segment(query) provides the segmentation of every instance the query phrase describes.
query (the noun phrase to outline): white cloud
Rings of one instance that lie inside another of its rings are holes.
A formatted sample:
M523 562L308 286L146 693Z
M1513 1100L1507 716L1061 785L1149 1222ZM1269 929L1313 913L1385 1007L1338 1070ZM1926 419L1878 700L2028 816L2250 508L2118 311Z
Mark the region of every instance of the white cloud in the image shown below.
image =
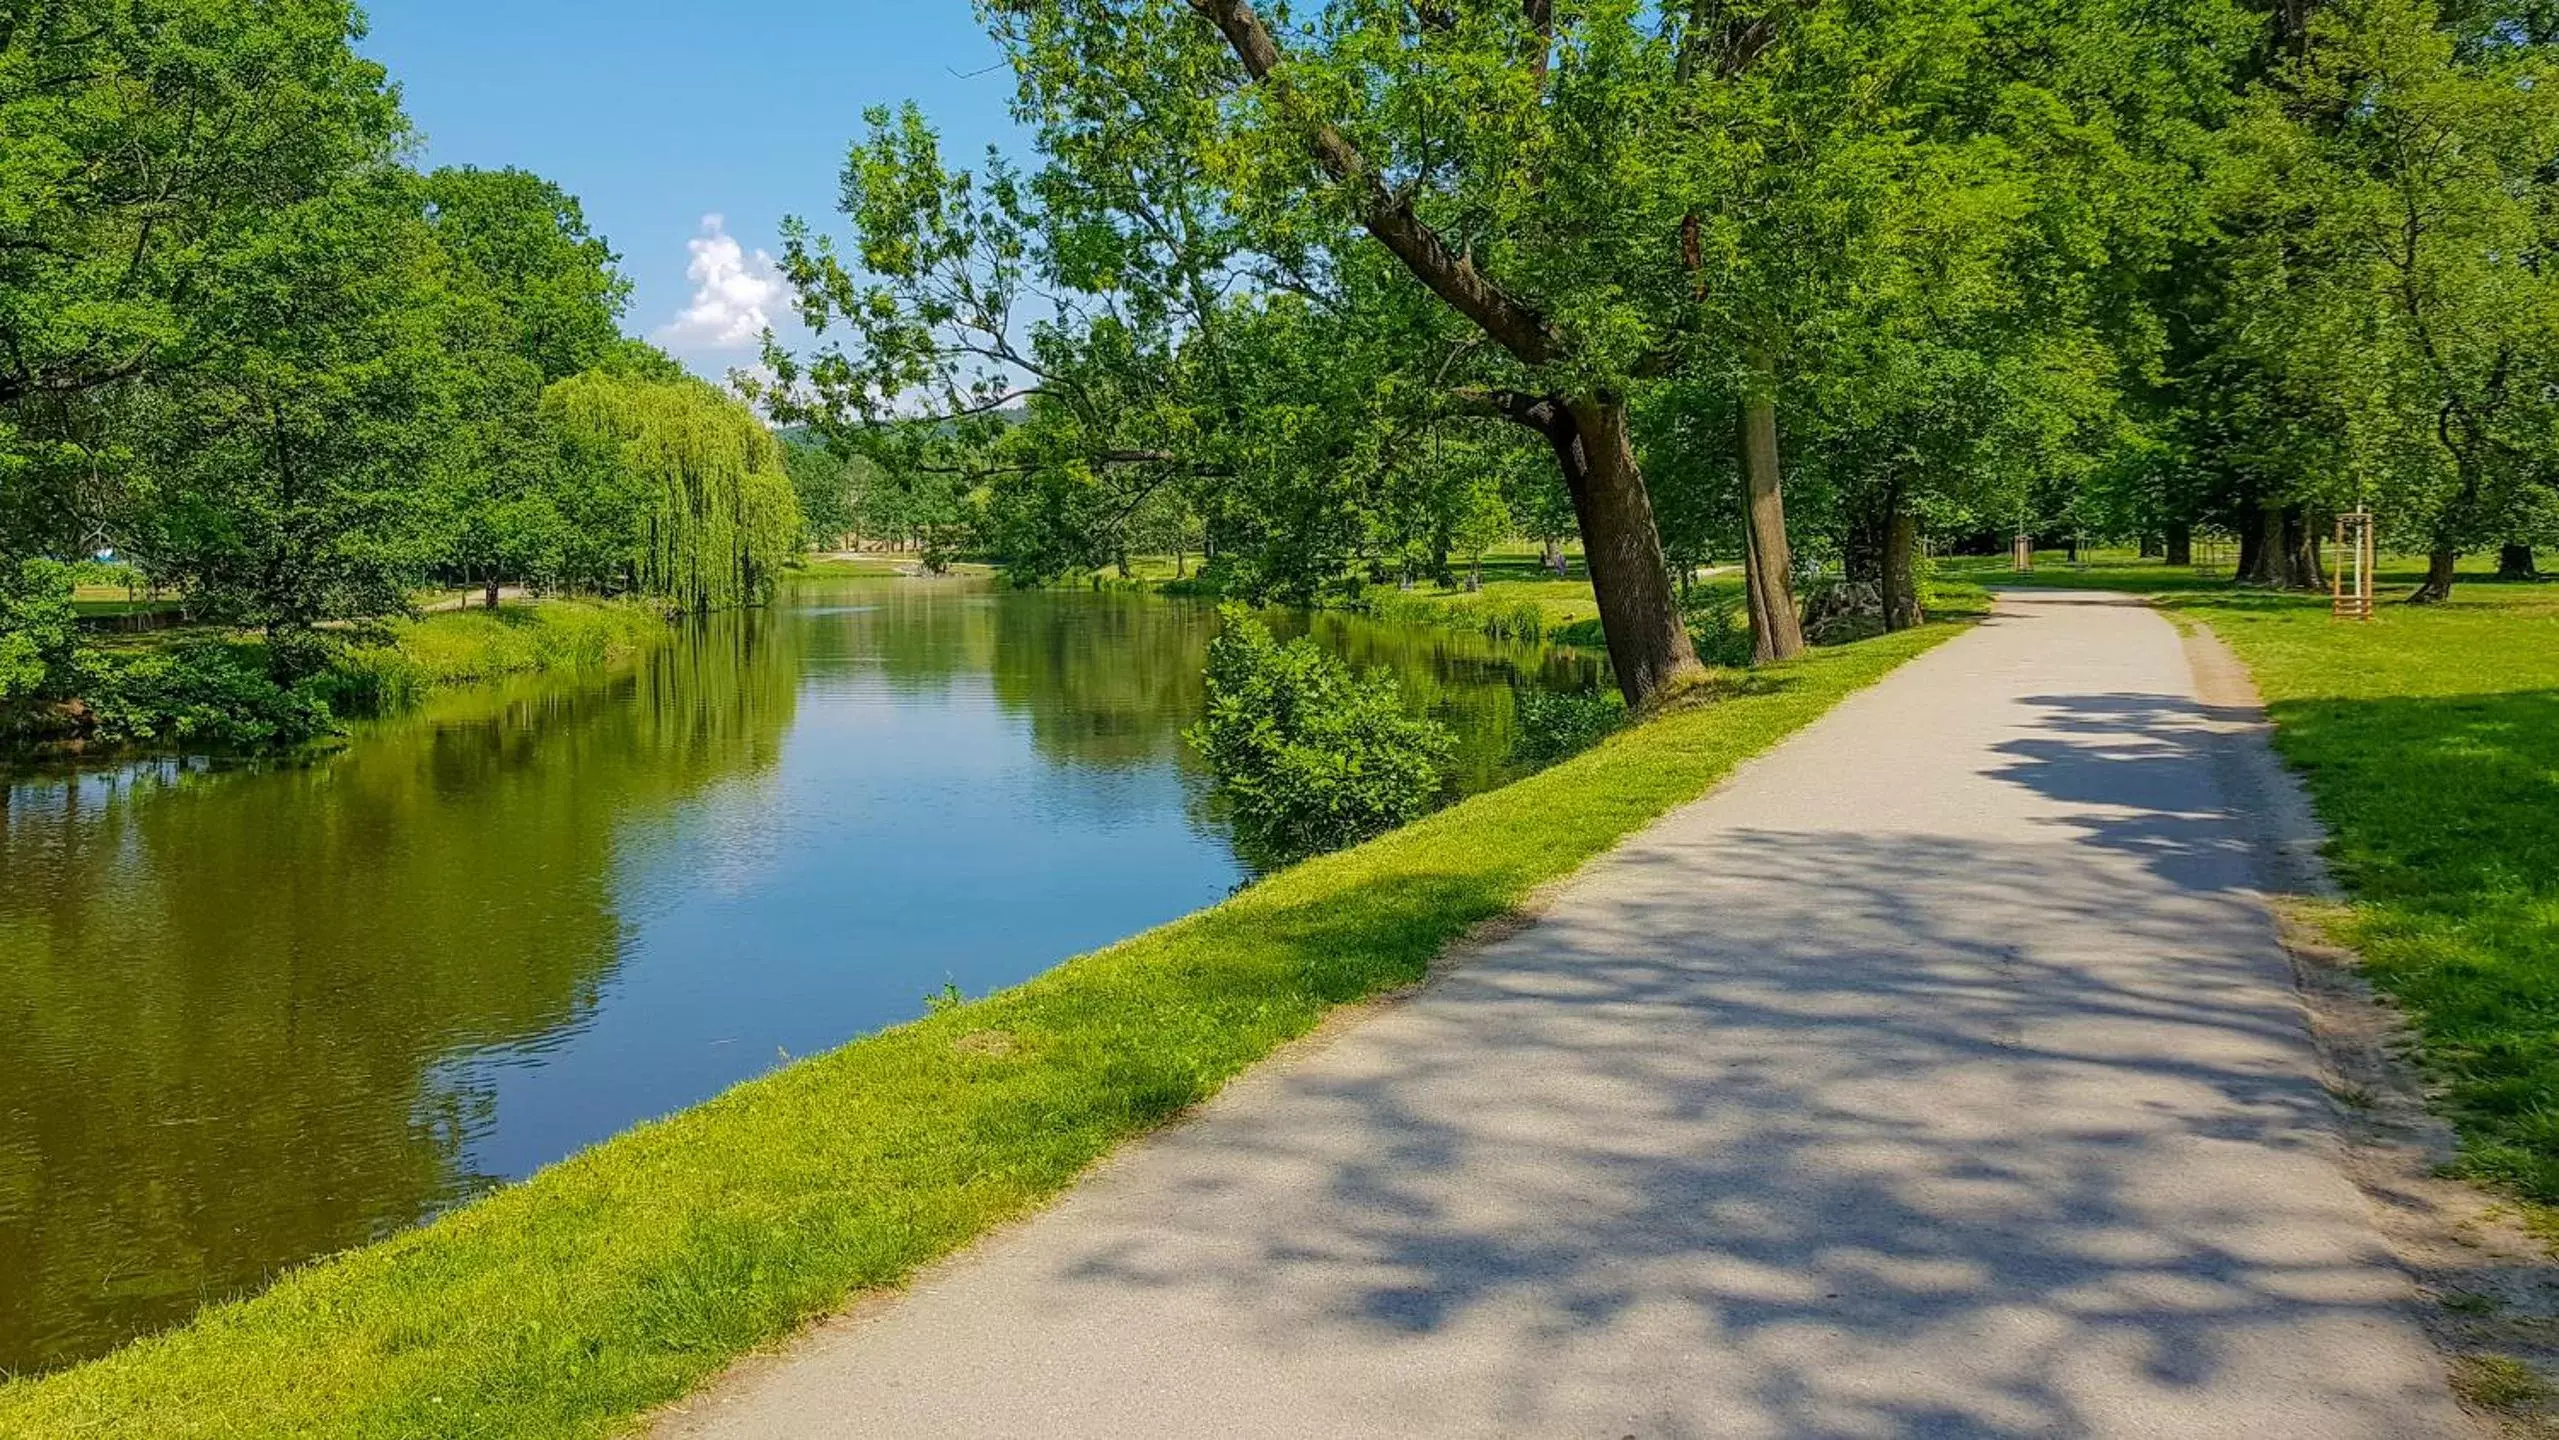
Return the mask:
M655 338L667 345L729 350L751 348L771 322L770 313L784 298L784 284L772 256L760 249L748 253L726 230L722 214L703 215L699 234L687 242L691 257L687 273L695 287L691 302L675 319L657 330Z

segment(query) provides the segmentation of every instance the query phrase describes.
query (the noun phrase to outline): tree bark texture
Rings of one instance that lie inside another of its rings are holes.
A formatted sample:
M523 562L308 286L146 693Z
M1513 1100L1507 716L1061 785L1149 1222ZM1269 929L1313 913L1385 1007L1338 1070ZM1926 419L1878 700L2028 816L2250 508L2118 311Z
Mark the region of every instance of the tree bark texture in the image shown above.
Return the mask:
M2281 589L2285 583L2284 560L2286 549L2282 506L2253 506L2254 522L2243 535L2241 568L2237 578L2240 584Z
M1918 533L1916 519L1908 510L1904 486L1897 482L1875 486L1853 512L1843 540L1843 565L1848 581L1876 586L1886 627L1891 630L1909 629L1925 621L1918 593Z
M2504 581L2527 582L2539 579L2533 547L2523 544L2507 543L2500 546L2497 579Z
M2410 604L2438 603L2450 599L2455 581L2459 551L2447 548L2436 548L2429 553L2428 574L2418 587L2407 599Z
M1914 628L1926 621L1917 585L1918 561L1918 535L1916 519L1904 504L1897 486L1886 522L1883 552L1882 596L1887 630L1897 631Z
M2319 535L2302 505L2286 506L2283 512L2284 555L2283 560L2283 588L2301 591L2326 590L2329 584L2320 553Z
M2165 530L2165 563L2172 566L2190 567L2193 563L2192 534L2191 526L2184 522L2172 522Z
M1791 586L1792 559L1785 526L1774 399L1764 391L1743 401L1741 446L1743 453L1746 598L1752 632L1754 664L1781 661L1801 654L1805 644Z
M1672 593L1648 492L1634 457L1623 397L1594 393L1571 399L1511 397L1501 413L1541 430L1555 449L1572 491L1613 665L1630 705L1640 705L1680 671L1698 664ZM1532 371L1574 358L1571 345L1543 313L1476 267L1470 247L1452 246L1417 213L1410 194L1392 187L1348 135L1290 82L1279 42L1249 0L1187 0L1192 10L1217 30L1246 73L1338 186L1363 228L1439 299ZM1532 2L1527 13L1536 24L1542 7ZM1540 54L1531 64L1542 73L1546 58Z
M1625 402L1617 396L1565 403L1547 432L1575 505L1603 630L1621 691L1630 708L1639 708L1676 675L1699 667L1695 652L1676 604L1649 497L1634 455Z

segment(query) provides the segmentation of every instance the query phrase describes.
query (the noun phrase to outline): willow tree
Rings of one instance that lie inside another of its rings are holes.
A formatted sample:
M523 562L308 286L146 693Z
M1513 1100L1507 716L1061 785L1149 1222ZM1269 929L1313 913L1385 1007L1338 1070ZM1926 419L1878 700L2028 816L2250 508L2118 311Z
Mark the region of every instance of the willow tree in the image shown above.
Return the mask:
M630 528L625 539L629 584L695 611L756 603L768 597L779 567L796 548L803 526L780 441L749 409L705 383L689 379L666 381L591 372L557 382L545 393L544 410L569 457L564 463L590 486L619 492Z

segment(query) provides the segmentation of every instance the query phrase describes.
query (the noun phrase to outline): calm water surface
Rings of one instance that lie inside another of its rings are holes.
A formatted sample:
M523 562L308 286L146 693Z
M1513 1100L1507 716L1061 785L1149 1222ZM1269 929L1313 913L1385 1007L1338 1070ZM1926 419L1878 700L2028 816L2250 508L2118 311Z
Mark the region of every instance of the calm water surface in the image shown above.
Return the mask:
M767 613L706 621L625 672L453 693L317 762L245 769L172 762L0 778L0 1372L48 1368L93 1355L309 1256L361 1243L781 1062L915 1016L945 982L976 995L1217 899L1243 875L1180 729L1197 715L1211 610L1142 597L1006 592L972 581L809 580ZM1597 681L1588 662L1444 633L1396 631L1328 615L1312 621L1319 641L1365 665L1386 664L1462 738L1455 790L1505 779L1515 682L1574 688Z

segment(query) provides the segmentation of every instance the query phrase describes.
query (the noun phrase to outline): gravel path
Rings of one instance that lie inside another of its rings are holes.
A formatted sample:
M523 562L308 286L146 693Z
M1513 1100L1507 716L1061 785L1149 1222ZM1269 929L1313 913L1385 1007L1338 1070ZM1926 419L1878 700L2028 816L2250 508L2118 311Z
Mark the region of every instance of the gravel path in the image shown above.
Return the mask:
M2289 971L2252 887L2262 849L2232 776L2262 761L2250 714L2201 704L2178 635L2155 613L2098 595L2012 596L1994 621L1914 662L1571 882L1542 917L1424 990L1238 1082L1192 1120L1129 1150L1044 1214L732 1376L660 1424L675 1436L1884 1436L2435 1437L2469 1433L2356 1190L2342 1177Z

